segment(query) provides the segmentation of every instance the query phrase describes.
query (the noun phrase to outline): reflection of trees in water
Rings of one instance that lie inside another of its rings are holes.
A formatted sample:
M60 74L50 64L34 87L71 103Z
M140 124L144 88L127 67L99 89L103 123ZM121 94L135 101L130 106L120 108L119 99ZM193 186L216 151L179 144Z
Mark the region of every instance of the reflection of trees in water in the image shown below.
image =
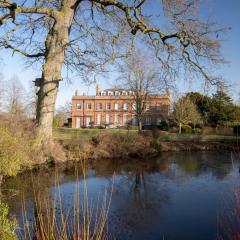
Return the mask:
M192 176L198 176L202 174L211 174L218 179L222 179L228 175L232 168L231 164L231 159L229 153L216 154L216 152L197 152L193 153L189 152L181 152L177 155L173 155L170 159L171 162L175 163L179 170L183 173L185 177Z
M121 225L121 229L125 229L126 234L134 231L138 231L137 229L146 224L146 220L153 222L158 220L158 215L161 209L161 207L169 201L168 190L164 184L159 178L162 179L161 172L165 172L168 167L168 161L165 157L165 161L159 161L159 159L143 160L129 162L117 167L118 171L116 174L117 176L114 185L114 191L111 204L111 209L109 218L110 220L110 225L114 227ZM100 169L96 169L98 175L101 175ZM110 170L113 167L109 166Z
M106 160L98 161L89 168L94 169L89 171L87 177L98 177L109 181L110 186L112 183L112 177L115 172L116 176L114 187L114 192L111 205L111 209L109 218L110 226L118 227L121 223L121 229L125 229L131 231L136 231L149 221L149 224L159 221L162 207L170 202L169 192L167 181L178 183L182 180L187 181L188 177L194 177L203 174L210 174L218 179L224 178L231 170L231 162L230 155L225 153L219 154L208 152L196 152L192 153L186 152L181 152L177 153L165 153L158 157L153 159L123 161L115 160ZM57 172L60 180L60 185L64 183L74 184L76 180L75 171L73 167L66 170L45 169L37 173L29 174L22 174L5 182L2 187L4 198L9 205L12 213L18 214L21 210L21 193L25 196L26 205L33 209L32 194L32 184L40 192L43 199L52 191L56 179L55 175L55 171ZM70 196L64 196L67 200ZM69 204L71 204L70 201L66 200ZM109 185L106 181L104 184ZM99 193L92 193L96 195Z
M42 210L44 213L44 203L48 199L52 198L52 191L55 185L59 182L60 184L64 176L63 169L55 168L46 168L36 171L31 171L21 174L14 178L11 178L4 182L2 186L3 192L2 199L9 205L10 214L16 216L21 227L23 224L23 216L26 215L26 217L31 223L34 219L34 215L36 215L36 203L34 199L37 195L39 199L37 200L42 203ZM67 181L74 181L73 176Z

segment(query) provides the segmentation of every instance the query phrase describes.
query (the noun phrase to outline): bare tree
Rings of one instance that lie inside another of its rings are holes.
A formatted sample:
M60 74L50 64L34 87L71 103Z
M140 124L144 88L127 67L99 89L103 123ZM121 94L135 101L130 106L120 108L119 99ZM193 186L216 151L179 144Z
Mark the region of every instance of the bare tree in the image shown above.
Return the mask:
M16 118L16 119L24 115L25 115L25 98L26 94L24 90L17 77L18 76L13 76L8 82L6 85L6 91L5 104L5 108L6 112L10 115L11 118Z
M183 68L190 73L199 73L206 79L212 82L216 80L208 72L209 63L220 63L222 59L219 52L220 46L217 37L222 29L216 30L210 21L202 22L195 12L199 1L193 0L167 0L157 1L135 0L126 1L122 0L54 0L50 1L42 0L0 0L0 48L7 48L26 57L30 63L39 61L42 65L42 76L35 80L35 84L39 89L37 93L38 97L36 119L39 126L39 134L44 138L52 138L52 122L59 83L62 79L62 69L64 65L70 70L77 70L84 79L93 78L95 73L104 72L106 65L128 54L136 43L140 41L147 44L155 53L162 67L170 73L176 73Z
M120 79L122 82L123 87L127 88L133 93L134 103L132 110L136 117L137 122L138 126L138 131L141 132L142 128L142 121L144 114L146 111L146 106L147 102L151 97L151 95L160 93L160 91L165 90L164 86L164 82L162 78L161 69L158 62L154 61L153 56L148 54L144 53L138 49L137 51L134 51L132 55L128 57L124 63L120 67Z
M37 98L36 95L38 89L36 89L38 88L31 83L33 82L29 82L29 86L28 90L26 94L25 101L25 110L26 116L30 119L35 119L36 115Z
M4 103L3 105L4 98L4 94L5 96L4 91L4 83L3 76L0 72L0 114L3 110L3 107Z
M60 106L60 107L56 109L56 111L55 118L56 116L59 120L59 122L60 126L64 126L64 123L66 123L69 117L70 119L71 115L71 104L70 102L66 102L64 106Z
M174 121L178 124L179 128L179 134L181 134L182 126L182 124L190 124L190 123L194 125L198 124L202 122L202 118L200 114L197 110L197 108L195 104L191 101L189 97L183 97L174 103L174 108L172 113L172 117Z

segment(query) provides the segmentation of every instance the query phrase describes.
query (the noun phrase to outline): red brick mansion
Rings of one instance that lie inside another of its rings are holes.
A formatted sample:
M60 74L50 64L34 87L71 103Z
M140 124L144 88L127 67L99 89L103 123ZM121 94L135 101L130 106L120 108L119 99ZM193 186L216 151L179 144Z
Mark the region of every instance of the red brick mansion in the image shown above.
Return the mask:
M132 125L137 125L137 122L134 109L136 105L134 99L134 92L127 90L114 88L101 91L97 85L96 90L96 96L80 95L78 91L76 91L76 95L72 97L72 128L76 128L87 127L98 125L113 125L117 126ZM142 122L143 126L156 126L160 125L162 121L166 119L169 113L170 99L168 94L164 95L157 94L149 96L149 97L145 104L145 110Z

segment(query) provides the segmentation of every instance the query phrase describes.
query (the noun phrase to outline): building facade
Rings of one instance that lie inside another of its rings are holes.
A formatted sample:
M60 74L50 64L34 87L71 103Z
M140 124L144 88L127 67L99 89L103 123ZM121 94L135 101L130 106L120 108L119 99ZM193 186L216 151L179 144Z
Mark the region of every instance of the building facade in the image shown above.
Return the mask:
M136 107L134 94L132 91L121 89L107 89L101 92L98 86L96 88L96 96L91 96L81 95L77 90L74 97L73 95L72 99L72 128L77 128L94 126L99 125L113 125L117 126L132 125L137 125L136 113L135 112ZM143 126L157 126L168 117L170 104L170 99L168 94L164 95L151 95L148 99L145 104L145 109L142 122Z

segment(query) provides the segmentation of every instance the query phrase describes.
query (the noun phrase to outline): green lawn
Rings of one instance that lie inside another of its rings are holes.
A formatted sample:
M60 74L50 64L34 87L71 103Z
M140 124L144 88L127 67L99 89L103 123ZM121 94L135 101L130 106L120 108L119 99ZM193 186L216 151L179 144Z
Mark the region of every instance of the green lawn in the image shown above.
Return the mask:
M83 136L85 137L89 137L90 138L97 135L102 132L104 133L119 134L127 134L128 130L125 129L82 129L60 128L54 128L53 134L55 139L64 140L77 139ZM214 135L192 134L182 134L180 135L176 133L170 133L162 131L160 134L160 140L165 141L235 141L239 139L235 136L219 135ZM137 133L137 130L129 130L132 133ZM151 134L151 132L149 131L144 131L147 133Z
M54 128L53 133L53 135L55 139L64 140L77 139L83 136L91 138L91 137L96 136L100 133L102 132L107 133L113 133L122 134L126 134L128 130L125 129L80 129L62 128ZM129 130L132 133L137 133L137 131L135 130Z

